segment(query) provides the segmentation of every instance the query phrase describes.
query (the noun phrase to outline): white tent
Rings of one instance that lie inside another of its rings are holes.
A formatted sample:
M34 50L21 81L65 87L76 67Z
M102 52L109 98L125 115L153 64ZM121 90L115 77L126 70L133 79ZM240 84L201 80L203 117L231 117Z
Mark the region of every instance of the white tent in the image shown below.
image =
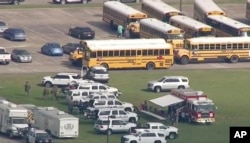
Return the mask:
M149 102L162 108L165 108L171 105L179 103L184 101L183 99L176 97L170 94L168 95L167 95L157 98L150 100L149 101Z

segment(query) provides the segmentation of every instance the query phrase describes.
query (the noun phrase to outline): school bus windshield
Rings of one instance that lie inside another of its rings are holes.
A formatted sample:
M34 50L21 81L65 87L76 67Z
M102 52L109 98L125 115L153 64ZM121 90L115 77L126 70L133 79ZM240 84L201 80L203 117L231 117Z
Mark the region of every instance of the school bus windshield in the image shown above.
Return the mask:
M168 36L167 34L167 39L184 39L184 35L182 34L169 34Z

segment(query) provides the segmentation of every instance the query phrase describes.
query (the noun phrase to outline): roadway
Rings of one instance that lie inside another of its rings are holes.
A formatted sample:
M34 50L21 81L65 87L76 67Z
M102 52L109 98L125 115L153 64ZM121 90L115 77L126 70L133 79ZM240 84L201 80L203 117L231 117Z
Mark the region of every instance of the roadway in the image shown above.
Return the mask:
M69 8L61 9L57 8L49 9L44 8L42 9L23 9L17 10L13 9L9 10L0 10L0 20L7 22L10 27L21 27L27 32L27 40L24 42L14 42L1 38L0 39L1 47L6 47L9 52L14 48L24 48L31 52L33 56L33 62L23 64L12 62L8 65L0 65L0 73L23 73L46 72L79 72L79 68L73 67L68 60L67 54L62 57L51 57L40 54L40 49L43 44L47 42L58 42L63 45L69 42L79 42L79 40L68 36L68 29L73 26L90 26L96 33L96 39L116 39L116 33L110 30L108 25L102 21L102 8ZM169 70L201 69L210 69L233 68L249 68L250 64L246 62L242 63L233 64L225 63L209 63L203 64L175 65ZM245 19L245 5L239 4L227 4L221 6L227 13L231 17L249 24L249 21ZM183 6L183 12L190 16L193 16L193 6ZM51 4L46 0L26 0L27 3L34 4L32 3L41 4ZM16 143L19 141L13 140L9 140L6 138L0 136L1 143ZM98 2L98 0L93 0L93 2Z

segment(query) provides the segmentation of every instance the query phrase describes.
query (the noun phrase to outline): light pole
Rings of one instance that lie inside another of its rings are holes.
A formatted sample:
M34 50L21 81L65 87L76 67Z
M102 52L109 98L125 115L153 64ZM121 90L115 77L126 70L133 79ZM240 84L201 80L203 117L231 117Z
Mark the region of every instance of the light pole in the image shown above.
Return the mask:
M180 11L182 11L182 0L180 0L180 5L179 3L180 8L179 6Z
M108 116L108 125L107 129L108 127L107 132L109 130L110 120L110 118L115 118L115 116L111 115L112 116ZM107 142L105 143L109 143L109 134L110 136L109 132L105 133L107 134Z

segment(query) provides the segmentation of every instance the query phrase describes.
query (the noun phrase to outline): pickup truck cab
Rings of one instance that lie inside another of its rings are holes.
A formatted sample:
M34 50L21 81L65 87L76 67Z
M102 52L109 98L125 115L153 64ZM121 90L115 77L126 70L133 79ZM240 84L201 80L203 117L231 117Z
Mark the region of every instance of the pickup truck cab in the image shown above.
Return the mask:
M10 63L11 59L11 54L7 52L7 51L4 47L0 47L0 63L6 65Z
M165 136L165 139L173 139L177 138L178 134L178 128L171 126L165 126L164 124L156 122L149 122L144 125L145 126L133 128L132 131L134 133L142 132L147 131L156 131L163 132Z

